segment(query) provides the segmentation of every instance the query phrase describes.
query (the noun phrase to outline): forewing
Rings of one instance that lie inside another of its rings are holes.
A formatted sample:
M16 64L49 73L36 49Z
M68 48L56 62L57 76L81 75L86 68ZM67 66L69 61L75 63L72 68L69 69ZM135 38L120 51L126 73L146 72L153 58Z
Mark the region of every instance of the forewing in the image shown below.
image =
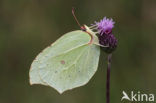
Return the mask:
M40 84L47 85L40 77L38 73L39 68L42 68L46 66L48 67L48 64L52 63L47 62L48 60L59 55L64 54L74 49L82 46L86 44L90 41L90 36L86 33L82 31L78 30L76 31L70 32L64 35L51 45L45 49L36 57L31 66L30 73L29 72L30 78L30 84Z

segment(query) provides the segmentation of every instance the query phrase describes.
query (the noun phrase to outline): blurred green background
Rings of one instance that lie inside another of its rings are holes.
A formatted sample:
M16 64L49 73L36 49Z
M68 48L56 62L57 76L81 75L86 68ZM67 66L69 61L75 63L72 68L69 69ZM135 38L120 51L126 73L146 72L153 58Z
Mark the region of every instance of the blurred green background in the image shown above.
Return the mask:
M76 8L76 14L80 22L83 24L89 25L101 19L105 16L113 18L116 23L113 32L119 41L117 50L113 54L113 59L111 71L111 103L121 103L122 92L123 90L129 93L132 91L150 94L151 93L156 94L156 23L156 0L0 0L0 66L0 103L105 103L105 90L106 68L107 61L106 60L107 55L102 51L101 54L99 66L98 70L91 80L87 85L66 92L61 95L52 88L40 85L36 85L30 86L29 81L29 70L31 63L38 53L65 33L69 32L73 30L80 29L73 18L71 11L72 6ZM128 103L128 101L124 102Z

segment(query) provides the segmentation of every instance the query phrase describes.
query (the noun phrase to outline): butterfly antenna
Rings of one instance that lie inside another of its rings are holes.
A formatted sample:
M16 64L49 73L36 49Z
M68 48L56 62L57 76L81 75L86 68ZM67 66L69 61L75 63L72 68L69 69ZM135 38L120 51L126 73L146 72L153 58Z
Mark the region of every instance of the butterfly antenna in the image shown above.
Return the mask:
M76 9L72 8L72 14L75 20L80 27L81 28L82 27L79 22L75 14L75 10Z

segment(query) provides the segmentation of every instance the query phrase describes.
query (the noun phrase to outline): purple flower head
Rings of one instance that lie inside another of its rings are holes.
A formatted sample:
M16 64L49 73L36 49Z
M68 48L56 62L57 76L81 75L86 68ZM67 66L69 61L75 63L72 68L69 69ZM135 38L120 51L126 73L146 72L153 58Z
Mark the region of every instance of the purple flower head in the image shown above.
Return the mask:
M114 23L113 19L109 19L105 17L99 22L95 22L96 27L97 25L97 29L99 33L99 34L103 35L104 34L110 34L112 31L113 26L114 28L115 21Z
M100 35L98 36L99 40L99 43L102 45L107 46L109 47L105 47L101 48L107 53L110 53L114 51L116 49L118 41L117 40L113 34L108 34L110 35Z
M102 47L102 51L103 49L106 53L110 53L112 52L116 49L117 45L117 41L118 42L114 35L112 34L112 30L114 26L115 22L114 23L113 19L109 19L105 17L99 22L95 22L95 24L91 27L94 31L95 29L99 35L98 34L99 44L107 47Z

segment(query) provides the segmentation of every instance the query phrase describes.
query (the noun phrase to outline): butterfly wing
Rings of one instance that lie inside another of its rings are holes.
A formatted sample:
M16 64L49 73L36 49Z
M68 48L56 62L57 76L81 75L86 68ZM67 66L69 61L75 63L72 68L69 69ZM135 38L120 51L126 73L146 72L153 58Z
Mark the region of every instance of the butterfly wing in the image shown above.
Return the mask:
M87 35L84 35L84 32L83 32L79 30L75 31L68 33L64 35L48 47L45 49L36 57L31 66L30 73L30 84L42 84L46 85L46 83L42 81L42 80L38 74L39 67L40 68L42 68L42 66L46 65L44 64L48 59L58 55L61 54L62 54L71 50L75 48L77 48L88 43L90 39L91 38Z
M44 50L39 54L33 62L31 66L30 75L30 83L33 84L39 84L48 85L54 88L60 93L73 88L81 86L85 84L89 81L96 71L97 69L99 59L100 51L99 47L93 44L89 45L88 44L91 38L90 37L87 33L79 30L78 31L74 31L66 34L59 39L53 44L49 47Z

